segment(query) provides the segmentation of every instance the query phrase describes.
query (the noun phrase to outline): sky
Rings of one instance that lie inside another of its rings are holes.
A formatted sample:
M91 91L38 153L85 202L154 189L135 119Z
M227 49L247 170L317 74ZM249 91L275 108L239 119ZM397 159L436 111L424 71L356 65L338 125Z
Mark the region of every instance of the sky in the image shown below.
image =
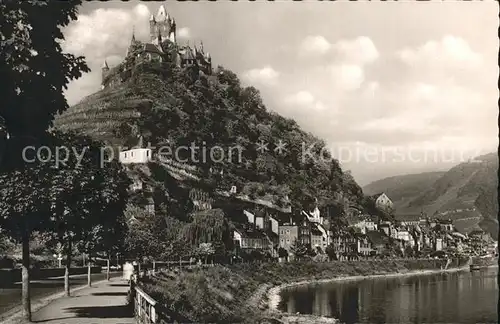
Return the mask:
M92 71L70 84L66 94L69 105L100 89L100 70L105 58L112 68L124 58L134 29L137 40L149 40L149 17L163 4L176 21L178 42L194 44L203 41L205 51L210 51L214 66L221 65L237 73L244 85L253 86L260 90L266 107L286 117L295 119L302 128L324 140L345 170L349 170L361 186L375 180L394 175L445 170L471 157L498 150L498 6L495 1L375 2L320 2L311 0L299 3L282 1L270 2L85 2L79 11L78 19L65 28L64 50L74 54L84 55Z

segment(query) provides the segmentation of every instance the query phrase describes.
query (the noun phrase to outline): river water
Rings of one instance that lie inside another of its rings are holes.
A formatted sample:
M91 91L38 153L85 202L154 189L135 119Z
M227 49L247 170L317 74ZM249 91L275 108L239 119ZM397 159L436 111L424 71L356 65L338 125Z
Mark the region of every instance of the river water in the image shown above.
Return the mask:
M493 267L474 272L467 271L395 277L368 279L357 281L341 281L298 286L284 289L281 293L281 301L278 307L282 311L292 313L309 314L337 318L343 323L498 323L497 307L498 303L498 287L497 283L498 267Z

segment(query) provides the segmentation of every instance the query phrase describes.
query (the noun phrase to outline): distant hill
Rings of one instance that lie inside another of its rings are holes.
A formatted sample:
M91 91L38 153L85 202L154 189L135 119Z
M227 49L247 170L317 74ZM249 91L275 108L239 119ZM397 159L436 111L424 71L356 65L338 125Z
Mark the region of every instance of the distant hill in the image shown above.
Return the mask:
M498 157L497 153L490 153L476 158L470 162L461 163L444 173L437 172L395 177L380 180L368 185L363 189L365 193L385 191L395 203L397 218L405 218L409 215L417 215L422 211L428 215L434 215L440 218L452 219L459 230L466 232L480 228L490 233L493 238L498 239Z
M398 207L399 204L404 204L407 200L413 198L430 187L435 181L445 174L445 172L426 172L424 173L395 176L375 181L362 188L365 195L373 195L384 191Z

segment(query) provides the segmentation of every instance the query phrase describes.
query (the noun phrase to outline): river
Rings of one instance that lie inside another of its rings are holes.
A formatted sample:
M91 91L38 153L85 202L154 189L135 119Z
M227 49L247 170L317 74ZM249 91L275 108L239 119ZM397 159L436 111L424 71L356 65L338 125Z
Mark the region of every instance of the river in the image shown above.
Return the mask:
M282 311L290 313L310 314L340 319L341 323L498 323L497 307L498 303L498 287L497 283L498 267L493 267L474 272L467 271L383 278L367 279L356 281L341 281L325 283L320 283L286 288L281 291L281 300L278 307Z

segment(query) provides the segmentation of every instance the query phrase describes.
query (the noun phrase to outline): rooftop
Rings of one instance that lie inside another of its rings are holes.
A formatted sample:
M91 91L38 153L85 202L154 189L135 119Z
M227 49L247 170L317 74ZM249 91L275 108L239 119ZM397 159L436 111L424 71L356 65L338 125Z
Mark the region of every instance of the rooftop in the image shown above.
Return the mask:
M385 244L387 239L387 237L382 233L378 231L368 231L366 234L366 235L372 244L378 245Z

